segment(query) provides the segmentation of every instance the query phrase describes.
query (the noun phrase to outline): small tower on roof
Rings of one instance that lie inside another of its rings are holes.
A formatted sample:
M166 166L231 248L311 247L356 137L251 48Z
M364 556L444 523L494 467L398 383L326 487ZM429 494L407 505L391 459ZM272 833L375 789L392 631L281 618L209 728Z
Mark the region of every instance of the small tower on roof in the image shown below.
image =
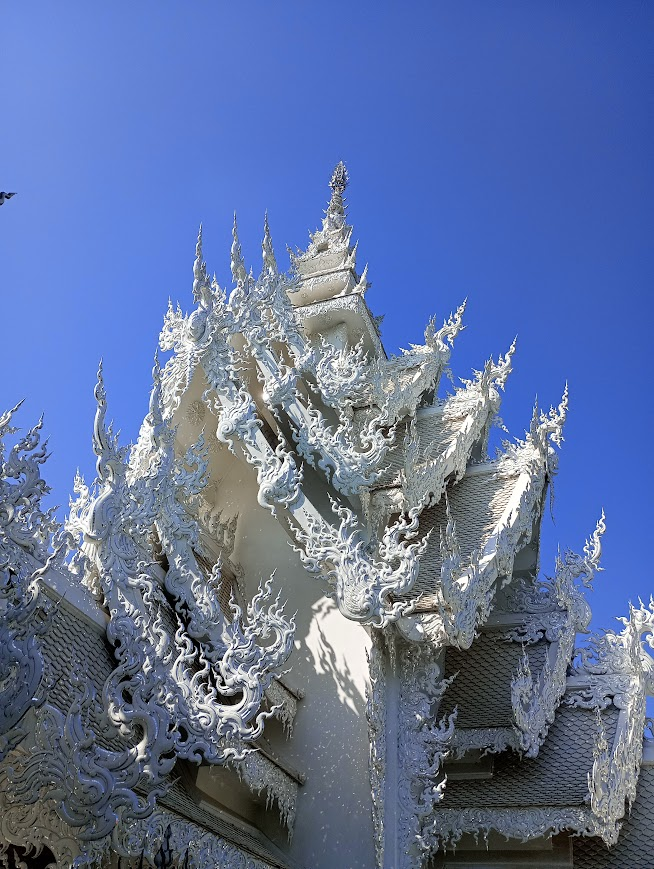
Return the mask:
M366 278L367 266L360 276L356 271L356 245L351 246L352 226L347 224L344 193L350 179L345 165L341 160L335 168L329 184L332 194L322 222L322 228L311 234L311 242L306 251L291 255L292 264L300 280L298 290L290 296L294 305L301 306L355 293L363 296L369 285Z

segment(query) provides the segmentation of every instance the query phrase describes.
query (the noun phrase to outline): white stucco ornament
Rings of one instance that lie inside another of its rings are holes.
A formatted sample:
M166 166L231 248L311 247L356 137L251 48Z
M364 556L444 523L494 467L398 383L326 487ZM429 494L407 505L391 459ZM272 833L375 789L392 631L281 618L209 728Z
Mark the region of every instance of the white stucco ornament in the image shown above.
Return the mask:
M514 362L516 342L456 385L450 370L452 349L463 326L465 303L443 320L429 319L422 342L388 358L381 341L382 318L368 309L368 266L360 270L344 198L350 176L341 162L332 174L328 207L306 250L292 253L288 272L278 262L266 213L259 269L246 266L235 217L229 258L233 288L228 292L207 272L201 227L195 248L191 310L168 303L147 411L136 445L124 448L109 423L102 367L98 373L93 445L98 475L91 486L78 474L68 515L62 526L41 503L48 490L40 471L47 456L39 422L21 438L12 424L18 407L0 417L0 867L30 869L33 859L60 869L103 869L155 865L162 869L280 869L290 865L309 868L408 869L440 864L444 850L484 839L493 865L524 863L520 842L528 842L534 865L553 856L549 836L576 836L574 860L584 836L618 849L642 820L639 782L654 750L643 751L647 696L654 694L654 602L631 608L622 630L594 634L575 652L576 634L588 631L591 614L584 594L599 569L604 513L581 554L559 554L554 578L538 581L540 525L568 410L568 387L557 407L535 412L524 440L505 441L492 459L488 442ZM298 608L297 618L286 616L282 596ZM550 768L567 771L552 787Z

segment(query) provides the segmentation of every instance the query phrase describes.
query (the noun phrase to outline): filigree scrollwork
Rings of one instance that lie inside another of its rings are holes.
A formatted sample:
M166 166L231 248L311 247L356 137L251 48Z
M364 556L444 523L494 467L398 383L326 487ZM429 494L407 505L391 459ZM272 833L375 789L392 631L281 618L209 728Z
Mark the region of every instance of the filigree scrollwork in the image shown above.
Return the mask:
M553 595L559 606L559 613L565 613L565 619L556 637L554 650L548 652L542 672L534 679L531 673L528 656L525 650L517 673L511 683L511 693L514 722L518 739L518 748L528 757L535 757L554 719L557 708L566 690L566 675L572 656L577 632L587 630L591 615L588 604L576 585L579 581L585 588L590 588L594 574L600 569L601 537L605 530L605 518L603 512L591 537L586 543L583 556L569 551L557 557L556 574L552 583Z
M442 411L444 420L457 419L456 431L446 450L437 456L419 455L415 417L408 423L405 441L405 465L400 474L400 483L406 508L417 506L425 507L438 502L445 490L448 480L458 481L464 474L474 445L481 439L486 439L490 424L499 409L499 389L503 389L511 369L511 363L515 348L515 341L507 353L495 364L492 359L487 362L482 372L477 372L474 380L464 382L464 386L448 399Z
M46 443L40 443L41 420L5 454L5 438L19 431L10 424L18 406L0 416L0 761L24 737L25 731L20 724L27 711L37 703L36 695L43 673L43 664L38 639L49 627L48 606L39 589L39 580L59 556L59 550L48 557L47 544L49 537L59 530L51 511L43 512L40 506L41 497L49 490L41 476L40 467L47 458Z
M8 797L9 804L32 805L41 800L51 799L55 801L58 814L67 825L77 830L81 841L101 839L109 835L120 817L145 817L153 811L156 800L162 789L155 787L146 798L137 796L134 787L143 782L142 767L138 760L139 749L135 747L114 751L99 748L96 735L88 723L88 713L95 700L91 681L72 672L70 677L77 695L66 715L48 704L39 711L34 736L35 743L25 758L21 759L7 771L12 782Z
M426 394L434 390L447 367L454 340L463 327L462 320L466 305L466 300L444 323L440 329L436 330L434 317L430 320L425 331L425 345L411 345L410 351L402 351L402 355L392 357L381 365L371 366L369 400L370 404L385 409L384 424L391 425L405 415L412 416Z
M456 758L463 758L468 752L481 749L482 755L499 753L509 748L517 748L515 730L510 727L496 727L494 728L474 728L464 729L460 728L455 731L452 742L452 755Z
M369 774L371 790L371 806L375 839L375 854L378 869L383 869L384 861L384 826L386 771L386 730L387 726L386 711L386 694L387 688L384 655L384 642L382 632L375 631L372 636L372 647L367 656L369 671L369 677L366 686L366 716L370 741L369 760Z
M131 468L106 423L106 398L100 370L95 392L98 405L93 438L99 480L70 527L80 528L85 564L110 615L106 634L115 651L117 665L105 682L102 693L103 714L126 742L125 749L110 751L101 747L85 722L85 711L93 702L88 681L66 715L50 708L37 713L37 733L41 734L15 778L15 796L25 803L52 797L62 818L78 829L81 840L103 839L120 818L143 815L152 810L157 791L177 758L215 763L244 757L244 745L260 736L269 712L261 710L264 692L292 650L294 622L286 620L278 599L272 599L272 581L265 582L244 611L232 598L228 616L222 610L213 584L206 582L193 553L198 540L198 525L188 508L204 486L206 464L200 444L178 460L173 450L173 434L164 420L156 365L155 387L139 447L141 461ZM162 578L155 565L150 531L155 527L169 566ZM150 796L146 802L136 797L134 787L148 781ZM176 604L176 613L171 613L161 582ZM176 626L173 636L164 625L172 619Z
M606 830L589 810L582 808L560 808L548 807L530 809L496 808L440 809L433 817L422 839L423 859L441 849L456 846L464 834L469 833L486 838L491 831L495 831L509 839L524 841L546 835L554 835L564 831L572 831L579 835L590 836L601 836L608 845L617 842L617 830L613 833Z
M619 619L625 626L620 633L612 631L591 635L587 647L577 650L578 662L572 669L570 683L572 690L564 699L568 705L584 708L605 708L611 701L621 710L616 734L612 746L608 745L601 720L598 716L598 737L595 747L594 765L589 777L589 797L591 808L607 829L606 842L613 835L616 839L620 821L625 811L625 800L629 807L635 798L637 780L639 775L646 718L646 696L654 694L654 661L643 645L654 648L654 599L648 605L630 606L629 617Z
M302 548L295 547L306 569L311 573L318 574L333 586L333 593L340 611L349 619L381 628L414 610L415 602L393 599L411 592L418 574L419 560L428 545L429 534L416 541L419 530L418 511L413 511L401 516L385 530L375 550L365 541L354 512L332 500L332 509L341 521L338 528L321 519L307 516L308 530L296 529L295 535Z
M333 407L350 406L358 402L362 403L365 395L372 363L368 358L362 338L354 347L346 346L336 347L320 336L320 351L316 359L314 371L319 395L326 404Z
M400 869L415 866L420 854L425 831L436 808L443 799L447 778L443 770L443 762L450 754L454 735L457 710L438 719L438 708L444 693L455 677L444 680L438 660L433 657L434 650L425 645L412 647L401 654L401 689L398 726L398 803L400 814L398 826L400 862Z

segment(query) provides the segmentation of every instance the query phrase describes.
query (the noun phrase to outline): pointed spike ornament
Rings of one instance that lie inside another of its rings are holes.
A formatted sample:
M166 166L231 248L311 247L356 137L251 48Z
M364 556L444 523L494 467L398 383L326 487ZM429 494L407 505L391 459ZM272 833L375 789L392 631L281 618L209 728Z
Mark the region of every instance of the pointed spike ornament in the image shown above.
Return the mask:
M538 439L539 423L540 412L539 408L538 395L535 395L529 430L529 435L532 441L536 443Z
M345 216L345 210L343 196L349 182L349 175L344 163L340 161L333 171L329 185L332 191L331 199L327 211L327 216L333 218L338 215L336 228L339 228L343 221Z
M515 353L517 338L514 338L513 342L504 356L500 356L497 363L493 362L492 358L488 360L482 373L480 381L483 387L487 389L493 386L499 389L504 390L509 376L512 371L512 360Z
M97 472L99 480L105 480L108 475L108 464L113 452L113 445L106 426L107 403L103 375L103 362L102 357L99 362L96 385L94 389L94 396L96 400L96 410L92 440L94 452L97 458L96 463Z
M277 274L278 270L273 248L271 236L268 219L268 214L266 210L264 221L264 235L262 243L262 247L263 269L273 274Z
M247 274L242 252L241 246L238 235L237 218L235 211L232 232L233 239L231 249L231 271L233 280L236 285L240 284L245 284L247 279Z
M346 167L343 161L340 161L335 168L332 175L329 185L333 192L334 193L342 196L349 183L349 175Z
M543 413L542 420L542 424L546 429L551 441L560 448L563 441L563 429L567 416L569 401L569 396L568 383L566 382L562 398L557 408L551 408L546 417Z
M207 271L206 264L203 259L202 244L202 223L199 228L195 254L196 254L193 269L194 278L193 285L193 298L196 303L204 303L206 305L211 293L211 286Z
M150 397L149 410L149 421L152 428L152 437L156 447L160 446L162 432L164 424L163 413L163 404L161 374L159 355L157 350L154 357L154 363L152 371L153 379L153 386Z

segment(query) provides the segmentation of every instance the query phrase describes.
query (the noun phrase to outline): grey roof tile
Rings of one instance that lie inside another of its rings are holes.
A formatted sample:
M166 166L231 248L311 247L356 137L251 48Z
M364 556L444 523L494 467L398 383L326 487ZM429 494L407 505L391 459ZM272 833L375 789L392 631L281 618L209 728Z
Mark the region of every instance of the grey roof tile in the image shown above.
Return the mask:
M416 416L416 432L419 446L418 461L423 462L436 457L446 451L459 431L467 415L466 408L463 407L460 414L454 417L446 417L441 413L433 413ZM405 451L404 440L407 428L407 421L398 424L395 445L389 452L383 461L384 471L373 487L380 488L387 486L399 485L399 475L405 464Z
M485 545L498 523L513 493L519 474L498 476L496 464L490 464L462 478L459 483L448 489L448 497L452 516L456 524L457 537L464 566L468 564L472 553ZM426 533L433 528L427 548L421 559L418 578L410 596L423 595L419 608L424 609L434 602L434 593L439 584L442 562L440 548L440 528L445 528L447 520L445 499L441 499L439 503L423 511L420 518L420 531Z
M493 777L486 780L454 781L447 783L442 808L503 807L571 807L583 805L588 791L587 776L593 766L593 748L596 738L595 711L564 707L560 707L548 736L537 757L533 759L521 758L517 753L508 752L495 756ZM615 734L619 709L610 707L602 713L607 736L611 742Z
M482 633L468 650L459 650L453 647L447 649L445 663L445 677L458 674L444 696L439 714L451 712L454 707L458 706L457 728L507 727L514 723L511 702L511 683L522 657L522 646L517 643L500 641L491 634ZM545 641L526 647L532 673L536 674L542 670L548 645Z
M644 766L641 770L638 783L636 799L630 815L624 820L618 843L610 849L599 839L582 837L573 839L574 869L654 869L654 766Z

